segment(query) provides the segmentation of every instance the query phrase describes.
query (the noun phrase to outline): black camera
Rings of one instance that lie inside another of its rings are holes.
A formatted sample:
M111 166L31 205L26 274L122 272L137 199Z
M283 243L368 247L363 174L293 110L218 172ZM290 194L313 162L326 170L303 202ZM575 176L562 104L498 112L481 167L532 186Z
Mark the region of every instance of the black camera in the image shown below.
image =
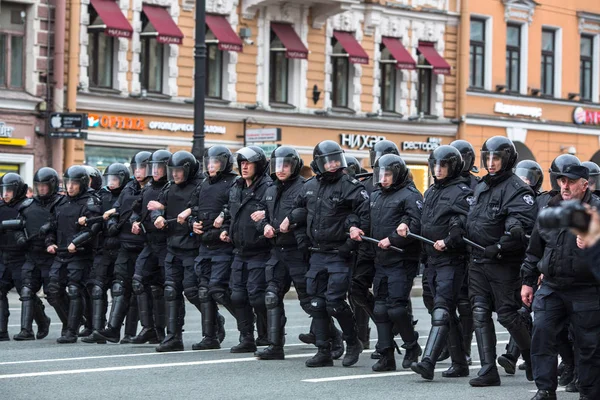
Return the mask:
M591 218L583 204L578 200L570 200L566 201L562 201L559 207L555 207L547 208L541 211L538 216L539 223L541 228L552 229L573 228L583 232L587 232Z

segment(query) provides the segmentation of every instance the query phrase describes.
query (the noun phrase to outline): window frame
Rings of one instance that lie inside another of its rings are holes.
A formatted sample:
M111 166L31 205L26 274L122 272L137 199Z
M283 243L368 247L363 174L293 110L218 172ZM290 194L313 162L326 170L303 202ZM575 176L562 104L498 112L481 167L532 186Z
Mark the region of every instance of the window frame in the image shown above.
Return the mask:
M205 88L205 97L208 99L215 99L219 100L223 99L223 92L224 64L225 52L219 49L217 41L211 43L207 41L206 44L207 48L206 57L205 77L206 81ZM211 74L211 68L209 68L210 64L209 58L210 48L212 47L216 48L216 51L220 53L220 62L217 68L217 71ZM214 75L219 75L219 80L221 83L219 86L219 93L218 97L209 96L209 83Z
M589 40L590 44L591 54L585 56L580 53L580 99L586 101L592 101L594 94L593 85L594 87L594 60L595 36L587 34L580 34L580 41L584 39ZM589 69L590 74L589 87L587 88L589 93L589 97L584 95L584 69L587 68L583 65L587 63L590 66L586 69Z
M165 59L166 45L157 41L157 37L149 36L140 36L140 43L141 47L140 56L140 86L142 90L146 90L146 93L151 94L164 94ZM150 90L148 86L150 78L149 67L150 54L149 50L153 39L158 47L156 53L160 55L160 63L161 67L160 76L160 86L159 90ZM142 57L143 54L146 57Z
M486 38L487 40L486 33L488 20L484 18L471 16L470 22L477 22L482 23L483 41L474 40L470 38L469 47L469 54L470 58L469 63L469 88L485 89L486 83ZM480 49L483 57L483 61L481 65L481 86L474 84L476 80L476 67L477 63L473 51L476 49Z
M351 87L350 82L351 77L350 76L351 68L348 54L344 49L342 53L331 53L330 60L332 66L331 83L332 83L331 102L333 108L346 109L350 109L350 91ZM344 60L344 64L346 79L345 86L346 84L346 89L345 104L336 104L338 80L337 79L337 75L338 67L336 61L340 59ZM332 52L338 42L333 36L331 39Z
M287 49L283 46L283 42L281 48L273 48L272 46L274 39L281 40L271 28L270 30L269 53L269 104L280 105L290 105L290 86L291 64L289 59L287 58L286 53ZM284 101L278 101L276 98L277 90L276 79L281 70L286 72L286 79L283 85ZM283 54L284 66L278 69L278 56Z
M111 36L106 35L104 29L97 29L89 30L88 28L88 48L93 43L93 53L90 61L88 65L88 77L89 87L93 89L114 89L115 59L115 38ZM110 51L107 52L111 57L109 77L110 77L110 82L109 86L102 86L98 84L99 78L99 73L98 62L100 61L99 50L100 35L105 35L110 45ZM91 67L93 62L97 66Z
M432 106L432 95L433 67L424 65L418 65L418 77L417 100L417 113L420 115L422 112L424 116L431 116ZM422 94L426 91L428 93L427 97L428 101L426 105L426 110L423 109L424 101ZM427 87L425 91L422 88L422 84L423 78L426 78L425 82Z
M379 61L380 67L380 107L382 112L391 113L397 113L397 93L398 75L397 62L390 53L387 58L382 58L386 50L385 46L381 43L380 52L381 56ZM386 69L391 68L391 77L392 85L388 86L392 89L390 94L386 89L387 78ZM384 98L389 95L391 95L392 103L392 109L386 109ZM387 50L388 54L389 50Z
M510 93L520 93L521 85L521 66L522 60L521 54L522 32L522 25L514 23L507 23L507 33L506 37L508 38L508 29L513 28L517 30L518 34L517 46L506 44L506 90ZM516 82L513 83L512 69L512 61L516 61L517 65L517 73ZM516 85L516 89L512 87ZM514 83L514 85L510 84Z
M542 28L542 43L541 66L541 95L548 97L555 97L556 72L556 54L557 34L556 30L548 28ZM551 51L543 49L543 41L544 33L551 33L552 35L553 50ZM547 77L545 72L548 65L551 65L552 72L550 77ZM546 92L545 90L548 85L548 79L551 79L550 84L551 92Z
M0 89L23 91L27 85L26 79L27 41L27 25L24 21L24 27L23 32L7 29L0 29L0 35L5 36L6 43L5 60L6 64L5 69L5 84L0 85ZM18 37L22 38L22 51L21 86L14 86L11 79L12 71L12 37ZM25 6L22 10L26 10Z

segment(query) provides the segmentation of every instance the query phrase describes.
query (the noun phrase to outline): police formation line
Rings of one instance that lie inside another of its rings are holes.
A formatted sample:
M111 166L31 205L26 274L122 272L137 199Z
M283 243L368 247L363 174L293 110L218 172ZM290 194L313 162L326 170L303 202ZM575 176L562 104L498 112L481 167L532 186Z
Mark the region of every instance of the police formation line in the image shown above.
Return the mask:
M288 145L277 148L268 160L262 149L250 145L233 154L224 146L210 147L201 164L188 152L142 151L133 156L130 167L115 162L102 173L93 167L74 165L65 171L60 189L57 172L43 167L34 176L34 197L26 198L27 186L18 174L8 173L1 180L0 340L8 341L8 292L15 286L21 298L21 330L13 340L43 339L49 332L50 320L37 293L42 288L63 325L59 343L155 343L159 352L181 351L186 298L202 315L202 340L191 347L195 350L218 349L225 336L223 308L236 319L240 340L231 353L253 353L261 360L284 360L285 314L283 299L293 282L301 308L312 318L309 333L299 335L301 341L317 346L317 353L305 362L307 367L326 367L342 356L344 368L356 364L364 347L369 347L369 319L378 327L373 372L396 371L397 335L404 353L402 368L410 368L425 379L433 379L436 362L451 357L451 367L441 375L446 378L468 377L474 331L482 367L470 386L500 386L499 364L508 375L522 368L539 389L533 399L554 399L558 384L580 393L582 399L600 399L600 286L588 269L590 262L577 236L566 227L540 223L537 211L574 199L599 207L600 201L593 193L600 168L570 155L557 156L550 169L552 191L540 193L544 173L535 161L517 162L517 153L511 140L496 136L485 141L479 158L487 174L478 179L473 146L461 140L434 149L428 161L434 183L422 196L394 142L378 141L370 151L373 174L368 174L333 141L324 141L315 146L311 167L316 177L306 180L299 174L304 164L297 151ZM424 300L431 317L431 330L424 348L419 345L409 293L422 264ZM492 311L512 336L504 354L497 357ZM112 303L107 319L107 290L111 289ZM137 332L138 318L143 329Z

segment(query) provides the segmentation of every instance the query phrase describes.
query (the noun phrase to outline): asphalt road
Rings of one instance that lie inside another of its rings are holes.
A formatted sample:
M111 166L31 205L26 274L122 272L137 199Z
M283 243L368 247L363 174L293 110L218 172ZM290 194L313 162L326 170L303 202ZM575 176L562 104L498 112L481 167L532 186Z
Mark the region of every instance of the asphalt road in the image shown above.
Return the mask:
M67 399L266 399L286 397L296 399L483 399L530 399L536 391L535 384L527 382L521 370L514 377L501 373L502 386L491 388L470 388L467 378L443 379L440 372L449 367L449 361L439 363L434 382L425 381L411 371L400 369L392 373L377 374L372 372L371 350L365 350L358 364L350 368L344 368L338 360L332 368L309 369L304 366L304 361L315 353L315 348L298 341L298 334L307 331L310 320L303 312L295 300L286 300L288 323L287 330L286 361L258 361L250 354L231 354L228 349L237 343L238 336L233 318L225 312L227 333L222 349L202 352L191 351L191 345L201 339L200 314L188 303L184 336L186 351L175 353L155 353L153 345L94 345L79 343L72 345L58 345L55 340L60 334L60 325L52 309L47 307L53 320L50 335L44 340L25 342L0 342L0 399L13 400L42 398ZM421 344L425 345L430 325L428 315L420 298L413 298ZM11 336L19 332L20 311L17 294L10 294L11 315L9 329ZM509 339L505 329L497 325L498 349L500 355ZM577 399L579 395L561 392L559 399ZM377 330L373 325L371 340L373 349ZM475 375L479 365L475 360L471 372ZM473 353L477 361L476 346L473 341ZM402 356L396 355L399 365Z

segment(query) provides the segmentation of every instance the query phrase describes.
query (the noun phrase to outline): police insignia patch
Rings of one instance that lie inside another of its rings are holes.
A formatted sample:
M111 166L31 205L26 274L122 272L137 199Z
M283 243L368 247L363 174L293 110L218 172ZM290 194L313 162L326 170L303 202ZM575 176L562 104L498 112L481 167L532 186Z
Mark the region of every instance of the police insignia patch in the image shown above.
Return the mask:
M417 200L416 203L419 210L422 211L423 207L423 202L419 200Z
M469 206L473 206L476 202L474 196L468 196L466 199L466 200L469 205Z
M528 194L523 196L523 200L524 200L526 204L530 205L530 206L534 204L535 202L534 197Z
M369 196L366 190L362 190L360 193L365 200L369 200Z

